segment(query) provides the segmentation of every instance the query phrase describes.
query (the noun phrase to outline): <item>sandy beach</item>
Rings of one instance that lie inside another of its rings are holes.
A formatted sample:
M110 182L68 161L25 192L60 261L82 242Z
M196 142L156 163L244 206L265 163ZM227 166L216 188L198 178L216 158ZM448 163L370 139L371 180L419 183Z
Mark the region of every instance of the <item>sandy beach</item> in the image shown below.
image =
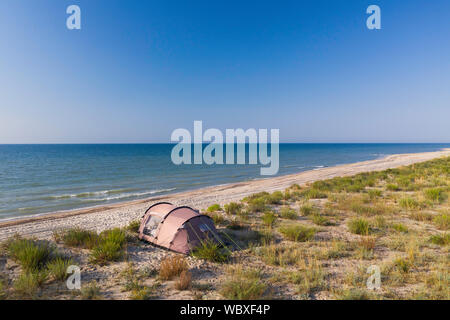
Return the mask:
M450 155L450 149L445 149L440 151L432 152L392 155L379 159L325 168L277 177L210 187L196 190L140 200L84 209L52 213L34 217L30 217L0 222L0 241L17 234L39 238L49 238L54 230L75 227L80 227L100 231L114 227L126 226L129 222L140 218L148 206L157 201L168 201L177 205L186 205L203 210L216 202L222 205L232 201L237 201L250 194L265 191L271 192L284 189L295 183L301 185L319 180L342 176L348 176L363 172L383 170L412 164Z

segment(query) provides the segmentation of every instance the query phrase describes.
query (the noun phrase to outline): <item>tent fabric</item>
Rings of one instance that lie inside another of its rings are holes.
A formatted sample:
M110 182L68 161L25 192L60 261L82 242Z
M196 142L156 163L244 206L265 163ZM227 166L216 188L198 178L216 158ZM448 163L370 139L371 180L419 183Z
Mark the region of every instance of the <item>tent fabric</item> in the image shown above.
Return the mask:
M215 242L220 242L214 223L210 217L199 213L198 211L186 206L177 207L170 203L166 202L160 202L149 207L146 211L141 223L139 230L139 238L162 247L181 253L188 254L197 247L204 241L208 239Z

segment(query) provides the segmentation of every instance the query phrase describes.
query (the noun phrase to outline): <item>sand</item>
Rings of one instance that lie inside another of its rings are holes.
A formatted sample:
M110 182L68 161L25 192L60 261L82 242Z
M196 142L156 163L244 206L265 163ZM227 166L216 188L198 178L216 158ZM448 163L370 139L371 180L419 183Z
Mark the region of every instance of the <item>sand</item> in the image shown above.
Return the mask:
M17 234L27 237L31 236L42 239L50 238L54 230L75 227L95 230L99 232L109 228L126 226L130 222L142 217L146 209L152 204L159 201L168 201L177 205L187 205L199 209L204 209L215 203L223 205L232 201L237 201L250 194L265 191L271 192L284 189L295 183L301 185L320 180L341 176L350 176L361 172L378 171L412 164L450 155L450 149L444 149L440 151L409 154L402 154L392 155L379 159L325 168L288 175L258 180L210 187L179 193L140 200L84 209L53 213L29 218L25 218L0 222L0 241Z

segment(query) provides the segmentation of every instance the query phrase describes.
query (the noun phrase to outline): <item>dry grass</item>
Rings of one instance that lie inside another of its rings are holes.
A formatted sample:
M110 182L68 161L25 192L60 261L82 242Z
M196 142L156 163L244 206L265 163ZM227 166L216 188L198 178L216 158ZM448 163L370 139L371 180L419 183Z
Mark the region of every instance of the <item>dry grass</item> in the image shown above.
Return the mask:
M169 280L175 277L180 275L183 271L187 271L188 269L188 264L185 258L181 256L173 256L162 260L160 267L159 275L160 279L165 280Z
M190 272L185 270L186 271L182 271L178 279L175 283L175 288L178 290L186 290L189 288L190 288L192 280L192 276Z

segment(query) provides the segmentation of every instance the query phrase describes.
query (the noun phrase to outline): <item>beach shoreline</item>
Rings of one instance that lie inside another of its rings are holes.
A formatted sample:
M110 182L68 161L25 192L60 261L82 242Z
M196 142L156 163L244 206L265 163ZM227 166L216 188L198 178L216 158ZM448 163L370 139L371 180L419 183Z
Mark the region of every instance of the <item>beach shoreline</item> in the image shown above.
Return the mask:
M438 151L418 153L400 154L389 155L378 159L328 167L275 177L212 186L199 189L129 201L80 209L49 213L33 216L21 217L0 221L0 241L16 234L27 236L34 236L38 238L50 238L52 231L72 227L81 227L101 231L109 228L126 226L130 221L138 219L143 215L147 207L157 201L168 201L178 205L187 205L199 209L204 209L215 203L223 204L233 201L237 201L250 194L264 191L271 192L284 189L295 183L301 185L329 178L355 175L362 172L379 171L426 161L445 156L450 156L450 149L446 148Z

